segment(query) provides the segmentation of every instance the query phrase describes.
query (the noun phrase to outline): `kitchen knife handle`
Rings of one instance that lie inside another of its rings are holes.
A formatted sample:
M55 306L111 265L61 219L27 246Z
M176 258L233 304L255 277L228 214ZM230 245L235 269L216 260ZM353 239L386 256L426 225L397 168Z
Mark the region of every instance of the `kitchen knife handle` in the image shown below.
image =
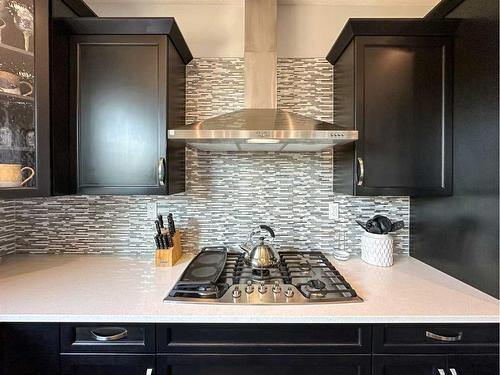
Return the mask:
M166 185L165 184L165 160L163 157L159 159L158 166L158 174L159 184L162 186Z
M158 235L161 235L162 234L161 230L161 226L159 221L157 220L155 220L155 227Z
M358 156L357 161L359 169L358 179L357 184L358 186L362 186L364 182L364 178L365 172L364 162L362 158Z

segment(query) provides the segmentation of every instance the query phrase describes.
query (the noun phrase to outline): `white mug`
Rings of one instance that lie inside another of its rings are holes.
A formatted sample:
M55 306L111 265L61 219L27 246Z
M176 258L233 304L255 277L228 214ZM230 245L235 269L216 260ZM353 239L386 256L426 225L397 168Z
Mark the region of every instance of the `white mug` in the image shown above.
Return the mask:
M0 187L18 187L23 186L30 181L34 177L35 173L34 169L30 167L24 167L20 164L0 164ZM22 173L26 170L30 171L30 175L26 179L22 180Z

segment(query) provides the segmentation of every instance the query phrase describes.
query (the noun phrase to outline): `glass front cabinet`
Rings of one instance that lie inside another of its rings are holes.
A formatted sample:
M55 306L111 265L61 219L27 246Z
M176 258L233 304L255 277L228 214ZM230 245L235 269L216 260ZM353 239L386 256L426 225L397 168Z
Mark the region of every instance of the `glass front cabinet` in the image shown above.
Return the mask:
M48 27L49 17L48 0L0 0L0 197L24 197L49 195L50 191L49 112L49 36Z

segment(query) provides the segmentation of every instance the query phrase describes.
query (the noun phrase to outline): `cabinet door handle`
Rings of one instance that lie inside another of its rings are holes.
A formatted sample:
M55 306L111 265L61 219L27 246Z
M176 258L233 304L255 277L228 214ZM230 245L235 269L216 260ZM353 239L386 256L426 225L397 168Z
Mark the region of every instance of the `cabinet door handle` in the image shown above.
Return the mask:
M438 374L441 375L446 375L444 369L438 369Z
M457 369L451 368L450 368L450 371L451 375L458 375L458 374L456 370Z
M153 369L152 368L148 368L146 371L146 375L152 375L153 373Z
M127 328L117 327L104 327L100 328L97 328L90 331L93 337L98 341L116 341L127 337L128 333Z
M434 340L448 342L457 342L462 340L462 336L463 336L462 332L460 332L455 336L445 336L433 333L429 331L426 331L426 337Z
M158 175L159 183L161 186L165 185L165 160L164 158L160 158L158 164Z
M363 158L359 157L358 156L357 161L359 169L358 181L357 184L358 186L362 186L364 181L364 177L365 171Z

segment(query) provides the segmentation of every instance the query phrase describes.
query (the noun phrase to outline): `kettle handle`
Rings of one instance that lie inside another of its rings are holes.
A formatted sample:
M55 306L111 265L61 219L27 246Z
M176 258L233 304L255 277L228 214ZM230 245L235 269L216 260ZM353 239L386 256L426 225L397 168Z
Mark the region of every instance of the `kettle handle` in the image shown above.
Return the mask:
M272 238L275 238L275 234L272 228L266 225L259 225L260 229L265 230L269 232Z

